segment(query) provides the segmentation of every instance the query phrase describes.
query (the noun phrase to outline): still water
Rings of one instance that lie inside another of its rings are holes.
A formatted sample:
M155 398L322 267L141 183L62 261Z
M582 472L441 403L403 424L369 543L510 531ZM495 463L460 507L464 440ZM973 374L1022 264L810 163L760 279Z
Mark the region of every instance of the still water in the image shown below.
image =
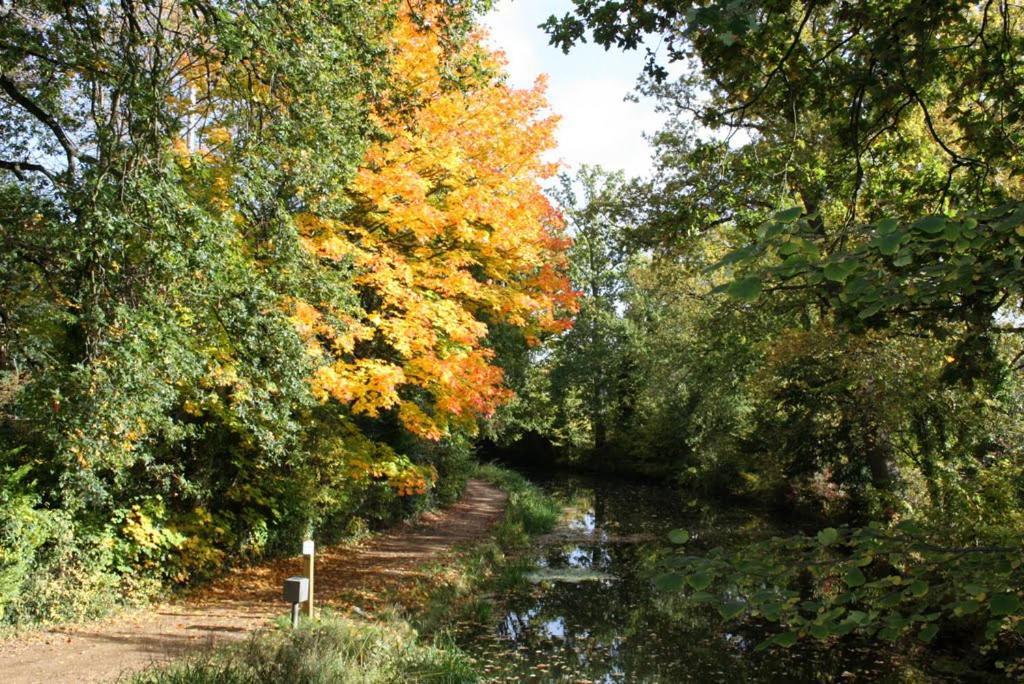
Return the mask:
M781 682L944 681L914 664L914 654L898 654L874 644L847 640L840 646L797 645L789 649L754 654L753 649L768 633L755 626L724 625L713 607L691 605L655 589L650 582L670 529L685 528L693 535L690 544L696 549L738 544L789 531L768 515L745 509L714 508L684 499L668 488L568 475L539 483L570 505L567 518L554 533L541 539L522 561L527 577L496 597L497 610L489 623L465 630L459 644L477 659L490 682Z

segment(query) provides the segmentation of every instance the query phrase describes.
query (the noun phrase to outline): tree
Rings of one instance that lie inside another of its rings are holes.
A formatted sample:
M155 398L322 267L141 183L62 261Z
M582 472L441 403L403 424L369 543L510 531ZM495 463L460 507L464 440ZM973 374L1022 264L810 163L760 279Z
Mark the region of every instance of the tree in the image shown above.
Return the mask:
M578 0L574 12L545 24L554 42L567 50L590 30L598 43L634 49L647 34L660 35L669 61L691 60L694 70L675 97L677 110L690 112L704 126L744 131L755 141L750 149L786 154L775 163L787 186L776 198L776 206L762 210L759 221L778 209L798 205L807 225L796 237L813 242L813 262L859 247L877 235L869 225L886 218L908 227L919 219L956 212L964 219L993 224L1015 220L1021 159L1020 74L1009 65L1021 46L1018 8L1007 2L866 2L853 7L839 2L729 3L656 2L622 9L618 3ZM939 278L960 283L946 300L911 301L911 308L928 307L956 325L964 322L963 309L982 309L964 346L987 353L978 321L987 327L1000 306L1019 303L1011 282L967 292L957 279L961 254L941 242L916 251ZM1000 276L999 266L982 259L966 280ZM647 70L657 82L666 74L651 51ZM854 313L877 311L869 299ZM755 275L750 275L745 291L753 291ZM889 251L896 237L884 238ZM985 243L980 250L1001 248Z
M558 401L565 407L567 396L576 392L585 409L590 447L598 458L607 457L603 452L609 447L609 431L616 428L624 398L625 355L628 331L622 315L629 262L624 239L629 220L624 195L626 184L622 172L608 172L598 167L584 166L574 178L563 174L555 197L567 221L573 237L573 244L569 251L570 277L575 288L581 293L580 306L572 329L558 340L551 370L552 389Z
M1022 587L1013 573L1020 563L1019 375L1007 370L1021 361L1020 342L1004 339L1020 331L1021 190L1021 72L1013 66L1022 46L1021 9L1009 2L982 2L680 1L634 3L576 0L573 11L546 23L553 43L567 50L590 34L598 44L636 50L649 35L659 38L659 51L648 50L647 85L675 118L660 137L660 173L646 193L650 206L641 234L647 246L674 265L697 266L753 324L770 317L760 339L742 345L755 360L743 367L730 400L752 407L742 433L740 453L764 475L783 462L787 478L817 470L819 497L832 502L854 495L856 513L867 511L872 487L885 493L871 515L887 520L851 530L825 529L815 538L796 536L738 550L669 558L664 587L685 587L690 601L718 601L723 618L751 616L786 626L764 646L786 647L803 638L831 639L854 632L882 639L932 641L953 623L1006 654L1018 651ZM664 59L688 68L678 83L668 83Z
M514 91L497 78L502 63L472 38L458 49L450 66L460 80L457 88L449 85L438 37L403 19L395 33L397 91L411 93L401 109L386 106L376 114L387 138L371 147L347 194L354 207L340 221L311 212L299 218L305 246L326 263L351 265L362 305L354 312L302 308L300 313L312 355L320 361L314 380L314 393L351 405L354 413L374 416L394 407L405 429L433 441L460 430L474 432L476 418L489 415L509 396L487 343L488 326L508 325L519 329L529 338L564 329L573 298L564 275L564 240L559 219L538 185L554 171L540 156L553 145L554 117L542 118L544 81L527 91Z
M181 2L27 2L0 9L0 384L0 483L0 502L40 511L16 546L37 555L38 574L18 576L4 587L39 581L83 589L61 605L76 616L92 600L85 587L128 579L182 582L220 568L227 558L271 552L313 528L332 535L360 515L373 524L425 504L435 482L450 500L465 474L475 423L509 396L487 340L491 326L506 326L532 337L563 328L572 297L563 272L561 224L537 185L552 170L540 160L555 121L544 117L542 87L520 92L503 85L500 59L481 48L473 23L480 3L379 3L356 0L215 3ZM34 609L11 604L4 619L18 619Z

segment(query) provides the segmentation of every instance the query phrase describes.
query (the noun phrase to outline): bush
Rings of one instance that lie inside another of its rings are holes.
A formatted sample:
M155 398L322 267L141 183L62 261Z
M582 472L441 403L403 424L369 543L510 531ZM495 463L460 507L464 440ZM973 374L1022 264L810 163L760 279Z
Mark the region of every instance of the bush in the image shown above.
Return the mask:
M121 577L112 570L114 538L106 533L91 533L75 523L71 514L65 511L38 508L39 499L30 483L26 482L27 467L0 470L0 624L11 625L77 620L100 616L116 606L121 595L144 597L155 588L155 584L129 576Z
M49 522L44 512L36 509L37 498L23 482L28 470L24 467L19 469L6 469L0 472L0 614L6 615L6 608L20 593L27 576L33 566L37 551L49 535Z

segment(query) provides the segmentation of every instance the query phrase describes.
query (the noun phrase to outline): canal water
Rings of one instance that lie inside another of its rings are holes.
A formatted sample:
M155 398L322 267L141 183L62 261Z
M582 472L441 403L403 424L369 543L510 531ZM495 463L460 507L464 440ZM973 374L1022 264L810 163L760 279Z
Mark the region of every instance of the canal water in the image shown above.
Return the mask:
M538 483L569 504L569 515L554 533L541 538L522 561L523 579L495 599L498 609L489 622L465 629L457 640L477 660L488 679L495 682L783 682L942 681L915 664L913 655L895 653L877 644L844 640L840 646L797 645L789 649L754 653L754 647L771 633L768 626L724 624L713 607L691 605L675 596L658 591L651 582L671 529L686 528L694 549L736 545L789 531L767 514L741 508L714 507L687 500L669 488L587 477L566 476Z

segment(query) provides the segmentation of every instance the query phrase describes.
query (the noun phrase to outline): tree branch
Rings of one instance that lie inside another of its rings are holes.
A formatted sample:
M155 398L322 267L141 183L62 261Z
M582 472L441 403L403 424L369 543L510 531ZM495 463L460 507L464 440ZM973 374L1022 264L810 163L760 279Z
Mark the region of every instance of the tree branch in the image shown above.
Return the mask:
M23 172L35 172L43 174L50 180L56 184L57 178L47 169L42 165L26 161L12 161L0 159L0 169L8 170L14 173L18 179L24 181L27 179Z
M0 88L13 100L51 130L64 150L67 158L69 175L73 176L76 163L79 159L91 163L95 163L96 159L87 155L82 155L75 144L54 117L40 107L37 103L20 91L14 82L10 80L6 74L0 74Z
M812 15L815 4L812 0L808 2L802 19L795 32L794 37L787 50L769 73L765 80L755 93L746 102L723 111L723 115L744 111L753 105L764 93L772 81L792 55L800 41L802 32Z

